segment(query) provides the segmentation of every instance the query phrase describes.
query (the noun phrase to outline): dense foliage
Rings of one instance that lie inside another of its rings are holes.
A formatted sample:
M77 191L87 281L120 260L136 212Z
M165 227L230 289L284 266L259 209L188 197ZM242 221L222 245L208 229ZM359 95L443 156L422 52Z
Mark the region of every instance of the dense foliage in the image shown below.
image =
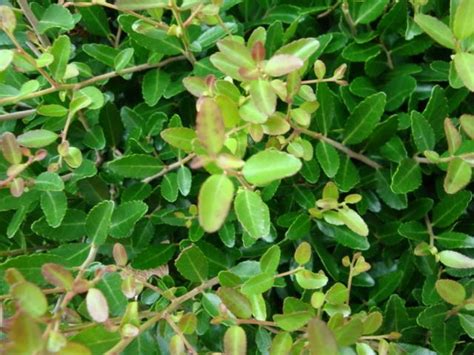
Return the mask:
M474 320L474 228L471 181L474 151L474 0L129 0L105 1L0 0L0 301L0 346L6 354L180 354L188 353L263 354L473 354Z

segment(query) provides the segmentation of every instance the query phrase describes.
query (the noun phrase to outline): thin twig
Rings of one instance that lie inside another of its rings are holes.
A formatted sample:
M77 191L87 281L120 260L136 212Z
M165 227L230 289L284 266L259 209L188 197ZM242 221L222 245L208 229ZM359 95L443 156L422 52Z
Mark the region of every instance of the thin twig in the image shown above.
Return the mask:
M180 56L170 57L158 63L150 64L146 63L124 69L120 71L114 71L100 75L94 77L75 84L61 84L56 87L52 87L38 91L19 97L17 96L0 99L0 105L12 104L20 100L25 100L43 96L52 93L63 90L77 90L90 85L99 81L110 79L125 74L132 73L154 68L162 67L173 62L184 60L187 58L181 54Z
M31 26L42 46L46 48L50 46L51 44L50 40L49 39L46 35L40 34L40 33L37 26L38 26L38 21L36 17L29 6L27 1L25 0L19 0L17 1L25 16L28 20L31 25Z
M194 348L189 342L183 333L178 327L172 319L171 319L168 314L166 317L165 315L165 319L170 326L173 330L181 339L188 350L191 354L196 355L198 354L196 350Z
M292 124L293 128L298 131L309 136L322 141L331 145L335 148L341 151L350 157L354 159L358 160L375 169L379 169L382 168L382 165L367 157L359 153L355 152L346 146L341 143L334 140L318 132L316 132L303 128L296 126Z
M144 183L149 183L153 180L158 178L164 175L170 171L177 169L191 160L197 155L193 153L191 153L185 157L171 164L164 167L161 171L154 175L146 178L141 181Z
M4 114L0 115L0 122L2 121L15 120L24 118L33 114L36 112L36 109L29 109L31 110L26 110L9 113Z

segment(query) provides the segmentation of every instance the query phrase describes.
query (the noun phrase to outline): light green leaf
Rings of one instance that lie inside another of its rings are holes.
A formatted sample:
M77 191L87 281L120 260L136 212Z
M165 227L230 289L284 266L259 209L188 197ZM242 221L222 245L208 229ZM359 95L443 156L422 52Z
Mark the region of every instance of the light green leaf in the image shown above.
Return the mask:
M61 191L52 190L48 190L43 192L42 191L40 203L47 222L51 227L56 228L60 226L66 214L67 208L67 199L65 193Z
M446 176L444 180L444 190L449 194L453 194L459 191L469 184L471 180L472 174L472 169L470 165L466 162L460 158L457 157L449 162Z
M188 153L192 151L193 149L192 141L197 137L195 130L190 128L182 127L171 127L173 128L168 128L160 132L160 134L164 141L168 142L167 143Z
M300 310L298 311L290 312L283 314L274 314L273 319L281 329L291 332L291 331L295 331L304 326L312 317L311 312L304 310Z
M228 287L221 287L217 292L217 294L227 308L237 317L243 319L247 319L251 318L252 314L251 304L250 303L246 296L236 289Z
M474 339L474 316L472 315L462 313L458 313L460 323L465 332L468 334L471 339Z
M311 55L315 53L318 48L319 48L320 44L318 40L314 38L302 38L287 44L279 49L275 54L276 55L287 54L295 56L299 58L303 61L306 61Z
M129 201L122 204L115 209L112 216L111 221L109 234L115 238L125 238L131 235L134 229L135 224L145 215L148 209L148 205L141 201Z
M436 290L443 300L453 305L459 305L463 303L466 297L466 291L463 286L459 283L453 280L445 279L441 279L436 281L435 286Z
M454 57L454 62L456 70L461 79L464 84L470 91L474 91L474 72L472 69L474 66L474 54L463 52L457 53Z
M474 25L473 21L474 17L474 2L470 0L460 0L458 5L456 11L453 24L453 32L457 39L461 40L465 39L474 34Z
M177 174L178 184L178 188L180 192L183 196L187 196L190 193L192 184L192 174L190 170L190 169L185 166L181 166L178 170Z
M227 38L217 42L217 46L222 54L227 57L230 62L234 63L240 67L251 69L255 68L256 64L251 55L250 50L241 43L231 38Z
M48 105L42 105L38 107L37 112L38 114L49 117L62 117L66 115L68 111L66 107L59 105L55 104L52 104Z
M392 176L392 182L390 187L394 193L398 194L402 194L410 192L416 190L421 184L422 180L422 176L421 169L419 165L416 161L412 159L406 158L400 162L395 172Z
M32 317L36 318L41 316L45 314L48 308L48 305L46 297L38 286L29 282L23 281L14 284L11 288L10 292L12 296L18 303L20 309Z
M419 13L415 15L414 20L418 26L432 38L437 42L443 46L451 49L455 49L455 40L454 36L449 27L442 22L436 18L425 14Z
M165 8L168 6L169 2L166 0L117 0L115 5L121 9L128 10L143 10L159 8Z
M180 274L188 280L194 282L204 282L207 278L208 274L209 266L208 260L199 247L194 245L190 247L183 250L178 257L175 262L176 267Z
M7 69L10 64L12 61L14 56L14 52L12 50L6 49L0 49L0 72L2 72Z
M232 326L224 333L224 355L239 355L246 354L247 350L247 340L245 331L241 327L237 326Z
M201 226L206 232L211 233L215 232L220 229L226 218L231 205L234 193L234 186L231 180L225 175L211 175L201 186L198 199L199 222Z
M37 190L44 191L62 191L64 188L64 183L63 181L58 174L49 172L46 172L39 174L35 181L35 187Z
M88 214L86 220L86 233L88 237L92 239L92 243L98 246L102 245L105 241L109 233L109 229L114 209L114 202L105 200L99 203L92 208Z
M268 117L274 113L276 108L276 101L277 97L269 81L261 79L251 81L250 86L250 94L254 103L258 109Z
M245 190L241 190L237 195L234 204L235 212L239 221L245 230L252 238L257 239L268 236L270 232L270 218L268 206L264 203L259 194L253 191Z
M281 54L273 56L266 64L265 67L265 72L271 76L275 77L282 76L299 69L303 66L304 62L299 58L297 56L285 54Z
M350 229L354 232L364 237L368 236L369 232L368 226L358 213L351 209L347 207L338 210L338 215L342 222Z
M291 336L289 333L285 332L279 332L273 339L270 351L270 355L286 355L290 353L291 353L291 349L293 345L293 341ZM332 355L334 354L330 354L328 355Z
M333 333L329 328L326 323L319 319L315 318L308 323L307 330L311 354L314 355L339 355L338 346L335 337Z
M345 135L344 143L349 144L354 144L359 143L366 139L370 135L382 116L385 107L386 99L386 93L378 93L370 96L356 106L346 123L344 131L344 137Z
M75 23L73 17L66 7L56 4L52 4L47 8L37 26L39 33L42 34L48 30L52 28L59 28L62 30L68 31L74 28Z
M22 134L17 137L17 142L22 145L28 148L41 148L49 145L54 142L58 138L57 134L51 131L43 129L38 129L34 130L28 131Z
M435 143L435 137L433 129L429 123L423 115L416 111L412 111L410 118L411 120L411 126L412 136L415 144L419 152L423 152L426 150L433 150Z
M242 293L248 296L256 294L261 294L267 291L272 287L274 282L274 278L273 274L265 272L256 275L247 280L242 286L241 289Z
M448 267L459 269L463 269L474 268L474 259L471 258L463 254L459 253L455 251L447 250L443 250L438 255L439 259L442 264Z
M257 153L250 157L246 162L242 171L244 178L250 183L259 186L264 186L275 180L279 180L294 175L301 169L302 165L301 161L292 155L272 149L268 149Z
M304 289L318 289L323 287L327 284L328 280L327 276L323 272L315 273L309 270L304 269L297 272L295 276L297 283Z
M148 71L145 75L142 84L142 91L143 97L145 101L148 106L155 106L162 97L171 81L170 75L164 71L160 69L153 69L155 70Z
M459 120L462 128L467 135L472 139L474 139L474 115L465 114L461 115L461 116Z
M224 145L225 139L225 130L224 123L220 108L212 98L204 98L200 104L196 120L197 122L197 135L201 143L207 150L210 155L214 155L220 152Z
M279 246L278 245L274 245L268 249L267 250L262 256L260 260L260 267L263 272L268 273L274 273L277 271L280 260L281 254L281 250Z
M50 54L53 54L54 60L49 66L52 75L55 80L62 81L64 76L66 72L66 68L69 60L69 56L71 51L71 44L70 40L68 36L63 35L58 37L54 42L50 50Z
M138 178L136 179L145 178L151 176L161 171L163 166L162 162L158 159L149 155L136 154L132 155L128 155L112 161L106 165L112 172L124 177L133 178Z
M172 172L165 175L163 177L160 187L160 191L163 198L169 202L174 202L177 200L179 191L178 190L178 180L177 173Z

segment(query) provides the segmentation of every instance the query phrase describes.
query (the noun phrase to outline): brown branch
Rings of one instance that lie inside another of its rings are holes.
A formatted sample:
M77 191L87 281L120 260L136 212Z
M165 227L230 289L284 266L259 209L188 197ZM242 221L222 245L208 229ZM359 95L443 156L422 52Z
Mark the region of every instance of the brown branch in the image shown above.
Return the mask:
M18 3L24 14L27 19L31 25L32 28L43 47L48 47L52 44L51 43L48 37L45 35L40 34L38 28L37 29L38 23L38 21L36 17L29 6L26 0L18 0Z
M193 159L196 155L195 153L191 153L185 157L171 164L164 167L161 171L154 175L146 178L141 181L144 183L148 183L155 179L156 179L164 175L170 171L177 169L188 162Z
M26 110L9 113L4 114L0 115L0 122L2 121L15 120L24 118L35 113L36 111L36 109L29 109L31 110Z
M20 100L25 100L42 96L62 90L77 90L99 81L105 80L125 74L137 72L149 69L162 67L173 62L185 60L185 56L181 55L181 56L170 57L158 63L152 64L146 63L124 69L120 71L114 71L100 75L94 77L74 84L61 84L56 87L52 87L32 93L31 94L19 97L9 97L0 99L0 105L12 104Z

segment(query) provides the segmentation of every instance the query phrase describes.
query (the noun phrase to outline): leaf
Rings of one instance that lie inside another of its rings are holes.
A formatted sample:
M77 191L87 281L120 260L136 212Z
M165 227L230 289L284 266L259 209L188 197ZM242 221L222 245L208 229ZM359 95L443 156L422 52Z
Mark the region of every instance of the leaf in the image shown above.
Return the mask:
M114 201L102 201L93 207L88 214L86 220L86 233L88 237L92 239L92 243L98 246L102 245L105 241L109 233L109 229L114 209Z
M58 135L51 131L43 129L37 129L35 130L31 130L26 132L22 134L17 137L17 141L19 144L28 148L39 148L47 146L51 144L58 139Z
M339 352L337 343L335 337L333 333L329 328L326 323L319 319L315 318L308 322L307 330L310 348L311 355L337 355Z
M217 292L217 294L227 308L237 317L241 319L247 319L251 318L252 314L251 304L250 303L246 296L245 296L239 291L235 289L228 287L221 287Z
M215 232L220 229L226 218L232 202L234 194L234 186L231 180L225 175L212 175L206 179L206 180L201 186L198 199L199 222L201 226L206 232L211 233Z
M33 232L47 239L64 242L78 240L86 235L85 225L86 215L84 212L76 209L68 209L60 225L54 228L49 225L44 218L42 218L34 222L31 227ZM57 218L57 214L56 216L53 218Z
M312 314L308 311L303 310L299 311L295 311L290 313L281 314L277 314L273 315L273 319L281 329L290 332L295 331L302 327L312 318Z
M262 256L260 260L260 267L263 273L274 273L277 271L280 260L281 254L281 250L279 246L278 245L274 245L268 249L267 250Z
M298 271L295 275L295 278L299 286L300 286L304 289L319 289L325 286L328 282L328 278L322 272L316 273L306 269Z
M280 48L275 54L276 55L286 54L295 56L299 58L303 61L306 61L309 57L315 53L318 48L319 48L320 44L318 40L314 38L302 38L295 41L289 43Z
M68 36L62 35L57 38L50 49L50 54L52 54L55 60L48 66L54 79L58 81L62 81L66 72L66 68L69 60L69 56L71 51L71 44L70 40Z
M224 350L223 355L245 355L247 352L247 340L245 332L241 327L237 326L232 326L224 333Z
M474 54L463 52L457 53L454 57L454 62L456 71L464 84L470 91L474 91L474 73L471 68L474 67Z
M60 226L66 214L67 210L67 199L65 193L61 191L44 191L41 195L41 208L45 216L47 222L50 227L56 228Z
M268 206L264 203L259 194L253 191L245 190L241 190L237 195L234 204L235 212L239 221L245 230L252 238L257 239L265 237L270 234L270 216Z
M323 134L328 134L332 126L335 115L335 101L332 93L329 87L326 83L319 83L317 91L317 99L320 104L320 108L316 111L315 115L315 120L319 126L320 130Z
M461 40L465 39L474 34L474 26L472 20L474 17L474 2L467 0L461 0L458 4L455 15L453 25L453 32L457 39Z
M141 270L152 269L156 268L167 263L171 260L174 255L177 246L170 244L161 244L159 245L152 245L147 247L144 251L140 253L133 259L131 264L133 268Z
M47 300L41 289L33 283L24 281L16 283L12 286L10 292L12 296L18 303L20 309L32 317L37 318L42 316L46 313L48 306Z
M109 314L108 304L106 298L100 290L96 288L90 288L87 293L86 300L87 309L89 314L94 321L100 323L107 321Z
M471 192L467 191L461 191L454 194L445 196L439 203L437 203L433 209L432 218L432 222L433 226L441 228L447 227L456 221L465 211L468 205L471 200L472 196Z
M96 288L101 291L105 298L109 309L110 316L120 316L124 314L126 308L128 303L127 299L121 289L122 279L118 273L106 273L97 284Z
M435 137L434 132L431 126L424 116L416 111L412 111L410 118L411 120L411 130L413 139L418 151L419 152L423 152L426 150L433 150L435 143Z
M389 2L389 0L368 0L363 2L361 6L355 19L355 24L368 24L372 22L378 18L383 12L385 8Z
M261 294L269 290L273 285L274 281L274 277L271 273L263 272L250 278L242 285L241 290L243 294L249 296L257 294Z
M178 170L177 174L178 184L178 188L180 192L183 196L185 196L189 195L192 185L192 174L190 170L190 169L185 166L181 166Z
M277 97L269 81L261 79L251 81L250 86L250 94L254 103L259 110L268 117L274 113L276 108Z
M217 42L217 46L222 54L231 62L236 64L238 67L242 68L253 69L256 65L252 57L249 49L242 44L237 41L231 38L227 38Z
M381 52L381 48L374 44L370 45L364 44L352 43L345 47L341 54L343 58L349 61L354 62L366 62L371 59L377 56Z
M2 72L8 68L10 64L13 60L14 56L14 52L12 50L6 49L0 49L0 72Z
M259 186L263 186L268 184L273 181L282 179L294 175L301 169L302 165L301 161L292 155L271 149L266 149L268 150L261 151L255 154L248 159L245 164L242 171L244 178L250 183Z
M224 123L220 109L216 102L210 98L204 98L200 104L197 116L197 128L196 126L197 135L201 143L207 150L210 155L214 155L220 152L224 145L225 139L225 130Z
M124 177L133 178L137 178L137 179L149 177L159 172L163 169L163 165L161 161L153 156L141 154L134 154L130 155L127 155L120 158L112 161L107 164L107 166L112 172Z
M193 146L192 141L197 137L196 133L193 129L184 127L171 127L173 128L168 128L160 132L160 136L161 136L163 140L172 146L180 149L188 153L193 150Z
M52 4L45 10L37 26L38 30L40 34L44 34L48 30L54 28L59 28L62 30L68 31L74 28L75 23L73 17L66 7L56 4Z
M406 158L400 162L395 172L392 176L392 182L390 187L394 193L398 194L402 194L410 192L415 190L421 185L422 181L422 176L421 169L416 161L412 159Z
M474 259L468 257L463 254L454 251L448 250L443 250L438 255L439 259L442 264L449 267L459 269L463 269L474 268Z
M320 165L327 177L331 178L335 176L339 170L340 162L339 154L335 148L324 141L320 140L317 144L316 149L316 156L318 161Z
M135 224L145 215L148 210L148 205L141 201L130 201L121 204L121 205L114 209L111 221L109 233L112 237L117 238L125 238L131 235L133 231Z
M177 200L178 196L178 187L177 174L175 173L169 173L164 176L160 186L160 191L163 198L169 202L174 202Z
M83 344L89 348L94 350L94 355L104 354L116 344L120 341L121 337L119 332L110 332L103 326L100 325L87 328L79 332L70 338L70 340L78 343ZM71 355L75 353L73 352Z
M208 261L206 257L200 249L200 248L194 245L183 250L175 261L175 265L180 274L188 280L194 282L203 282L207 280L209 266Z
M286 332L279 332L273 339L270 351L270 355L285 355L290 353L292 348L293 342L292 338L290 334ZM308 337L311 339L311 336ZM331 355L333 354L328 354Z
M393 294L400 284L402 280L403 271L399 271L391 272L384 275L379 278L375 287L369 293L370 297L368 303L372 305L378 304Z
M171 81L170 75L164 71L160 69L156 69L147 72L144 77L142 84L142 91L143 97L145 101L148 106L155 106L159 101L165 92L167 88Z
M282 76L299 69L303 66L304 62L299 58L297 56L285 54L279 54L281 55L276 55L269 59L265 66L265 72L271 76L275 77Z
M455 281L447 279L441 279L436 281L435 286L438 293L443 300L453 305L459 305L463 303L466 297L466 292L463 286L459 283Z
M439 354L452 354L455 348L457 342L461 333L461 328L458 321L452 318L444 322L439 323L436 327L432 329L431 343L434 349Z
M443 46L451 49L455 49L455 39L449 27L442 22L436 18L425 14L417 13L414 18L417 25L433 39L437 42Z
M444 190L449 194L455 194L469 184L471 180L472 174L472 169L470 165L466 162L460 158L457 157L449 162L446 176L444 180Z
M165 0L117 0L116 2L116 6L121 9L128 10L143 10L159 8L164 8L168 6L168 2Z
M383 114L386 101L386 95L383 93L378 93L370 96L356 106L346 123L344 133L345 138L344 141L345 144L355 144L364 141L372 132Z
M64 188L64 183L62 179L60 178L58 174L49 172L44 172L37 176L36 180L35 181L35 188L40 191L62 191Z
M467 135L472 139L474 139L474 115L462 114L459 120L462 128Z
M338 210L338 215L346 226L354 232L364 237L368 236L369 232L367 225L357 212L347 207Z
M473 339L474 337L474 316L472 315L460 313L458 315L460 322L461 326L471 339Z

